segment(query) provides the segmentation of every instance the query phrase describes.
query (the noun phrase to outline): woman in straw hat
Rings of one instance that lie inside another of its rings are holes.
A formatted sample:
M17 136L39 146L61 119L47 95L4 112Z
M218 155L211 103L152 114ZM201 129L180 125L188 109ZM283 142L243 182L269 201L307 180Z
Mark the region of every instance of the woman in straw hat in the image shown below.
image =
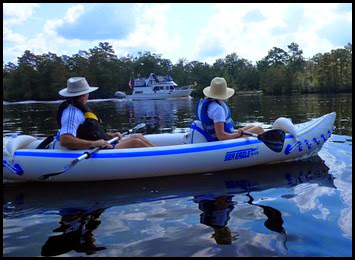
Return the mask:
M59 139L61 146L71 149L83 149L95 147L112 148L129 148L148 147L157 146L145 138L140 134L136 134L122 140L122 135L120 132L112 133L106 132L97 116L96 116L86 104L90 93L98 89L98 87L90 87L84 77L73 77L68 79L67 83L67 87L59 91L60 95L67 98L67 100L61 104L58 110L57 120L60 126ZM111 139L117 136L120 141L114 146L107 142L110 138Z
M240 128L235 132L229 108L225 101L235 94L235 90L227 87L227 83L225 79L221 77L216 77L212 79L210 86L204 88L203 92L205 96L205 99L201 99L197 105L197 117L202 123L205 132L204 135L208 141L212 141L232 139L242 137L242 132L245 131L257 134L261 134L265 131L259 126L250 125Z

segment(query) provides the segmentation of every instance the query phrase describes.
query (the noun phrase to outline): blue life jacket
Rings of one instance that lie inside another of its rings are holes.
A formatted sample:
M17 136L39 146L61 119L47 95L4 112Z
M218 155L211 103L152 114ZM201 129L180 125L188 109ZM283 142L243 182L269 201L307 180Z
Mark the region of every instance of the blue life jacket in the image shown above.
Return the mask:
M214 141L218 141L215 130L214 125L213 119L209 118L207 113L208 107L212 102L217 102L224 109L226 117L226 121L224 123L224 131L228 133L234 133L235 131L233 127L233 119L232 121L230 110L226 103L224 101L222 104L217 101L217 100L209 98L205 99L201 99L197 102L196 107L196 115L198 120L200 120L204 128L205 133L204 135L209 142Z

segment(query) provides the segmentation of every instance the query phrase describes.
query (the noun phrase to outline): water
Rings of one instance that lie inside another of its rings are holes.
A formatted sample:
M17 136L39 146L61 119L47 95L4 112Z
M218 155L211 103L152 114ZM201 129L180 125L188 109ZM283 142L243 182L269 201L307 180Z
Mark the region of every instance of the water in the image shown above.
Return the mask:
M352 256L352 132L351 95L323 96L315 95L286 97L240 96L229 101L233 116L241 125L252 122L258 122L266 128L279 116L291 117L295 124L333 111L337 112L336 129L317 156L305 161L247 168L224 172L118 181L87 183L3 184L3 256L10 256L211 256ZM144 133L184 131L193 118L196 99L177 99L173 100L138 101L110 100L89 102L93 108L106 123L109 129L122 131L142 122L149 124ZM3 135L9 136L13 133L26 134L42 137L55 132L56 124L54 119L58 102L46 103L28 103L22 104L6 104L3 108Z
M336 128L335 134L352 136L352 94L339 94L337 95L304 95L282 96L271 96L255 95L235 96L228 101L230 107L233 120L238 123L242 124L258 122L265 126L269 125L280 116L291 118L294 123L300 123L333 111L337 113L335 124ZM181 98L183 99L129 101L116 99L108 100L88 100L92 108L105 123L107 130L122 131L129 129L142 122L148 124L145 133L156 133L173 131L177 128L187 128L195 117L195 106L197 99ZM58 107L61 101L39 102L6 103L3 107L3 134L7 136L14 132L24 134L30 134L34 136L43 137L56 132L58 125L55 119Z

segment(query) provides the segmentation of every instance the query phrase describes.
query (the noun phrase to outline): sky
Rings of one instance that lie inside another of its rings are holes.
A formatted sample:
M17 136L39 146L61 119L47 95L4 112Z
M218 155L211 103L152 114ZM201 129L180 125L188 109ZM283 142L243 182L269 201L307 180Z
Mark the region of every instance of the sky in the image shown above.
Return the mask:
M27 49L38 56L52 51L59 56L64 55L72 56L80 51L88 51L103 42L109 42L118 58L130 55L137 57L139 52L143 53L148 52L160 55L164 59L169 59L174 65L181 59L191 62L195 60L212 64L218 59L223 59L229 54L236 53L238 57L248 60L254 64L266 56L271 49L275 47L288 51L288 45L295 41L303 52L303 58L312 58L315 54L329 52L333 49L342 48L352 41L352 3L3 3L3 60L6 65L9 61L17 65L17 57L21 57Z

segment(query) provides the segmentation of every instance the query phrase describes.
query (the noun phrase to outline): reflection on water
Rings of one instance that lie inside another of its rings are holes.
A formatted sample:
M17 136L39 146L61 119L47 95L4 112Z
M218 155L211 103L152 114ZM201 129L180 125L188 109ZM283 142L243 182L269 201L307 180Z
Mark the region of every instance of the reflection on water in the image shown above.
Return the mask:
M217 244L226 245L230 244L238 238L232 235L230 228L227 225L230 218L230 214L234 208L233 195L221 195L210 197L212 196L200 195L194 197L194 202L198 203L199 209L203 212L200 216L200 223L209 226L214 229L214 233L212 236L215 240Z
M229 100L234 120L239 123L258 122L268 125L280 116L291 117L296 124L333 111L337 113L335 134L326 142L317 157L304 161L248 168L216 173L90 183L47 183L3 184L3 256L10 256L180 256L352 256L352 97L350 93L330 96L320 95L268 96L235 96ZM124 131L142 122L149 123L145 133L169 132L177 128L186 128L194 118L196 99L181 99L136 101L114 100L94 100L89 103L105 124L107 129ZM57 129L55 115L60 102L37 103L31 102L20 104L4 104L3 109L3 135L10 135L14 132L42 137L55 133Z
M79 253L82 252L88 255L94 254L96 252L106 249L106 247L98 246L94 244L95 240L93 236L93 231L100 225L101 221L98 220L104 209L98 209L88 212L82 209L61 209L59 213L61 216L60 226L52 231L55 232L62 232L61 235L50 236L42 248L41 252L41 256L57 256L69 252L73 250Z
M284 241L283 244L286 249L287 249L286 243L287 239L287 235L285 230L283 226L282 225L284 222L282 218L282 215L280 211L272 207L253 203L254 199L248 192L246 195L249 199L248 203L252 205L255 205L263 209L263 212L267 218L268 219L264 222L264 226L270 230L279 233L284 237Z
M294 123L300 123L334 111L337 113L335 134L352 135L352 94L320 95L313 95L271 96L244 96L234 95L228 102L230 106L233 120L238 124L243 124L251 122L259 122L269 126L280 116L291 118ZM195 105L198 99L190 98L178 98L163 100L141 100L131 101L114 99L104 100L89 100L89 104L96 113L103 121L106 129L123 131L131 128L139 123L145 122L148 126L146 132L150 134L163 132L178 128L187 128L195 118ZM7 104L3 106L3 134L8 135L13 132L38 136L44 136L55 133L58 127L55 118L59 102L43 103Z
M254 222L262 221L266 229L281 234L280 238L273 236L267 238L268 244L279 240L286 248L286 232L283 226L284 222L289 226L299 225L303 218L291 217L286 213L286 219L281 217L281 209L267 205L269 201L254 201L254 194L279 188L280 197L296 198L303 195L295 190L300 184L309 186L315 184L320 188L324 187L329 191L335 189L334 178L322 159L315 157L310 160L212 173L128 180L90 183L44 183L8 184L4 186L4 248L8 247L18 235L26 236L26 227L21 227L18 232L9 230L8 222L20 227L21 221L37 215L48 216L60 216L56 225L51 225L52 235L47 229L46 221L40 229L48 236L39 248L27 248L25 244L19 249L31 254L44 256L71 255L75 253L111 255L107 250L121 246L122 239L128 243L133 238L141 242L149 242L149 237L141 240L133 234L142 230L149 229L154 222L154 218L158 218L162 226L171 222L171 214L158 214L145 224L145 220L135 217L136 214L143 214L149 208L159 205L163 211L175 210L183 205L200 210L187 213L191 224L195 226L201 224L213 229L209 236L217 245L235 245L239 249L251 237L244 231L248 230L267 234L267 230L259 230L252 227L236 229L235 222L248 220ZM101 227L105 230L117 229L117 237L105 242L105 231L100 232ZM142 252L142 248L138 248L125 255L154 255L149 250ZM116 225L120 223L125 226L131 226L132 235L128 236L125 231L118 231L123 228ZM196 236L194 248L198 251L205 238ZM14 251L7 249L5 255L19 255ZM251 208L261 208L264 217L260 217L259 213ZM168 226L161 236L170 236ZM259 250L264 250L267 244L259 243ZM191 236L191 228L187 228L185 236ZM171 255L169 251L160 248L165 255ZM126 205L136 210L123 210ZM126 219L126 224L122 224L122 217ZM293 205L292 200L286 200ZM185 251L179 255L186 255ZM239 252L234 254L245 255ZM191 200L193 204L186 203ZM103 217L108 210L107 216ZM251 209L243 213L247 209Z
M188 127L191 122L191 112L194 111L194 100L191 98L175 98L177 99L155 100L137 100L129 101L119 100L114 103L117 112L126 111L124 116L128 122L128 127L132 127L138 123L143 122L147 124L146 133L156 133L168 131L172 132L172 128L181 128Z

